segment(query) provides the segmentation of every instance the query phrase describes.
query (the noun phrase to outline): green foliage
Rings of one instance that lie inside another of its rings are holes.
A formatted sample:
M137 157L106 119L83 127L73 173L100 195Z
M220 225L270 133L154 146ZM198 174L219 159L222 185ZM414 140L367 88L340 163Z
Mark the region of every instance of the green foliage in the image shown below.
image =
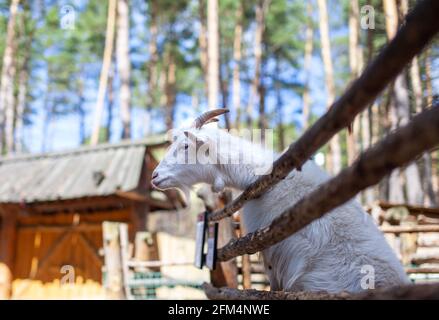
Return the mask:
M104 127L100 127L99 132L98 143L103 143L107 142L106 136L107 138L107 132L108 128ZM87 138L86 136L83 142L83 145L89 145L91 140L91 136L87 136Z
M300 55L303 55L304 47L304 39L293 35L300 35L302 32L306 23L306 11L304 3L295 1L278 0L276 1L272 1L266 19L266 25L264 37L265 51L265 55L275 55L290 64L294 67L298 67L298 59Z
M55 115L61 115L73 112L78 109L78 103L82 103L83 88L88 77L98 79L103 50L107 9L99 0L89 0L84 8L77 8L75 24L74 29L64 29L60 27L60 7L56 5L46 7L45 14L42 25L36 30L33 54L32 56L34 65L32 78L39 82L44 81L47 85L47 89L37 86L33 92L34 99L38 100L40 96L39 92L44 91L46 96L46 103L45 108Z

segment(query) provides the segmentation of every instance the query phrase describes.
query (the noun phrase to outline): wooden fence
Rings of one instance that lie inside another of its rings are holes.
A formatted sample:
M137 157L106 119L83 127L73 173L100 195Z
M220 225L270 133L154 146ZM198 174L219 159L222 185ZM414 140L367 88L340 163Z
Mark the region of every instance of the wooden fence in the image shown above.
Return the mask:
M439 105L435 104L416 116L405 126L399 128L359 156L353 164L306 196L294 205L287 209L268 226L231 241L218 250L218 261L225 261L241 255L254 253L265 249L285 239L335 208L350 200L359 192L377 183L394 169L405 165L439 145ZM416 55L420 53L439 31L439 20L436 15L439 10L439 1L425 0L418 3L411 13L406 16L406 21L393 39L369 65L362 74L313 126L308 129L279 159L274 162L272 173L262 176L233 201L225 207L210 214L209 221L217 221L230 216L237 211L249 200L259 197L270 187L285 178L293 169L300 170L301 166L320 148L342 129L350 126L357 115L371 104L376 98L395 78ZM217 289L206 283L204 287L207 296L212 299L310 299L362 299L385 298L390 299L409 298L439 298L439 284L429 285L417 285L379 290L352 296L346 294L332 295L321 294L273 292L225 288ZM411 232L411 230L395 230L399 232Z

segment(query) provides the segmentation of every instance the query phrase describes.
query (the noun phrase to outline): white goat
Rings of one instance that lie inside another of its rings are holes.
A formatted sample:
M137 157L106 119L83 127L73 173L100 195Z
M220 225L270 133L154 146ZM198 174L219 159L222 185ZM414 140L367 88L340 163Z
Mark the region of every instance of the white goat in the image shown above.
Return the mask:
M322 217L288 238L262 252L265 268L272 290L304 291L357 292L367 289L397 285L409 282L399 261L372 219L356 201L350 201ZM216 192L228 187L243 190L258 178L254 173L260 168L270 166L273 160L273 152L234 136L222 130L201 126L209 119L225 111L221 109L203 115L196 120L193 127L181 130L162 161L158 165L153 174L152 184L159 189L180 188L187 194L191 186L201 182L211 184ZM271 188L262 197L247 202L243 209L243 222L247 231L251 232L268 225L273 219L329 178L327 174L312 161L307 161L301 171L294 170L283 180ZM199 150L208 145L209 153L203 153L206 159L200 159L200 153L192 164L182 163L181 159L187 158L190 150ZM224 163L223 158L244 159L251 160L244 163ZM246 157L249 153L259 156ZM226 143L229 148L222 148Z

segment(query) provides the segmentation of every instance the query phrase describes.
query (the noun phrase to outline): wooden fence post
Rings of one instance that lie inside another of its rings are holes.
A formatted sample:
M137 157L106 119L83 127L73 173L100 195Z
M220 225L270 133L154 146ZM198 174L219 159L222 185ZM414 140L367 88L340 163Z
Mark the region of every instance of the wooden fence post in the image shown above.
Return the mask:
M242 283L243 289L251 289L252 284L251 277L251 264L250 255L245 254L241 256L242 272ZM241 237L247 233L243 224L241 220L242 213L242 209L238 212L240 212L239 216L237 216L236 220L239 224L238 235L238 237Z
M125 295L123 285L124 282L123 275L121 253L120 232L119 227L119 223L115 222L103 222L103 238L105 269L106 276L104 285L106 290L106 297L109 299L124 299Z
M211 278L211 283L215 286L226 286L232 288L238 288L238 270L236 262L236 259L235 259L224 262L217 261L217 264L215 270L212 270L210 274ZM229 217L219 221L218 232L218 247L221 247L226 244L234 237L234 232L232 224L232 219Z
M129 253L129 242L128 225L125 223L119 223L120 250L121 254L122 277L122 281L126 299L132 299L131 291L129 285L129 271L128 262L130 258Z
M222 262L217 261L215 269L210 272L211 283L217 286L227 286L233 288L237 288L238 284L238 270L235 258L233 260ZM212 211L225 206L232 198L231 191L224 191L220 197L211 191L211 187L206 185L198 190L197 195L203 202L207 210ZM218 233L218 239L217 246L221 247L233 238L236 238L235 232L233 226L233 222L231 218L226 218L220 221L219 220Z
M160 261L158 245L157 233L153 233L145 231L146 232L137 232L135 236L135 250L134 257L136 261ZM142 267L137 271L145 271L145 269L155 272L160 272L160 267L159 266L155 267Z

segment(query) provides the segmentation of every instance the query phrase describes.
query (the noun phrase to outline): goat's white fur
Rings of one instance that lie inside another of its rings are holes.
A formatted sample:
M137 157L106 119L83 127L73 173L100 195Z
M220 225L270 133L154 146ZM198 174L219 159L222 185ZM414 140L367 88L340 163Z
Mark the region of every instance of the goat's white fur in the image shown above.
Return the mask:
M343 291L356 292L363 290L365 283L371 285L369 276L374 278L373 285L368 287L383 287L407 283L408 279L399 261L372 219L356 201L352 200L332 211L283 241L262 252L266 272L269 278L272 290L296 290L339 292ZM243 190L258 178L254 174L255 169L273 162L273 152L217 129L204 127L200 129L188 129L192 135L179 134L176 140L170 147L165 157L156 168L159 178L152 182L159 188L179 188L187 191L192 185L202 182L213 185L214 191L221 191L225 186ZM243 222L248 233L269 225L273 219L330 177L312 161L307 161L301 171L294 170L283 180L273 186L261 197L247 202L243 209ZM194 135L203 143L213 143L212 148L217 140L228 141L229 148L224 151L231 154L218 153L218 158L231 155L241 158L250 153L257 156L251 158L252 162L243 164L176 164L169 160L177 154L185 151L185 144L194 145ZM371 265L375 274L368 274Z

